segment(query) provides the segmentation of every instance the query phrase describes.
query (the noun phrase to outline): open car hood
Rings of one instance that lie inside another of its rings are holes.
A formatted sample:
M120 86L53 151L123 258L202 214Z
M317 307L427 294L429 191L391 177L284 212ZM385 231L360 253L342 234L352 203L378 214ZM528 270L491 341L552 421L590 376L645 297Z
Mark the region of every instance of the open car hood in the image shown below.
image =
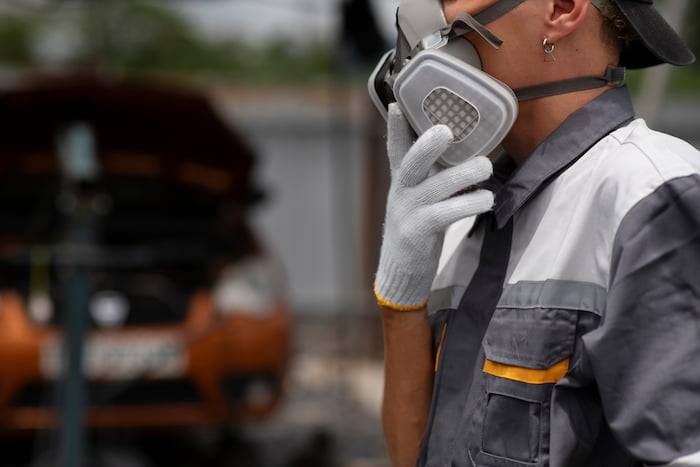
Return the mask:
M26 173L53 172L57 170L55 152L57 132L67 125L77 122L89 123L95 133L99 157L106 174L162 177L167 180L193 184L242 200L253 200L257 194L251 179L254 157L251 148L216 112L205 95L189 89L157 81L134 81L105 79L90 75L75 75L55 78L30 79L11 89L0 89L0 176L20 172Z

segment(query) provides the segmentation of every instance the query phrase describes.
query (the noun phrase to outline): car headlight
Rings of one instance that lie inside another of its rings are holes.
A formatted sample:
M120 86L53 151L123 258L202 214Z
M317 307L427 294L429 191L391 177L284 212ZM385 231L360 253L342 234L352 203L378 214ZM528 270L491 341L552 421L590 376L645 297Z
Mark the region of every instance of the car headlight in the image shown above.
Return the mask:
M227 267L223 270L213 290L213 302L216 309L222 315L242 314L259 315L273 311L284 295L285 284L283 271L280 263L270 258L257 258L248 258Z
M89 302L89 309L93 320L100 326L106 328L114 328L122 326L127 320L129 312L129 302L127 297L118 292L112 291L101 291L92 296Z
M54 307L50 295L44 292L33 292L28 298L27 305L27 309L29 316L34 323L41 325L48 325L52 320L54 316Z

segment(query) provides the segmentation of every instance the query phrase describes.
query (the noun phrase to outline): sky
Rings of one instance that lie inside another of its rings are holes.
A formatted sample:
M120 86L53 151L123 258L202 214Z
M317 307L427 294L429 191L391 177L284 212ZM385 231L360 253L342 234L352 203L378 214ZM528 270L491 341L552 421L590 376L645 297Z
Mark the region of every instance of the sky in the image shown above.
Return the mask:
M209 0L207 1L184 1L175 4L175 8L181 10L206 34L215 38L238 38L254 43L258 43L267 39L282 37L301 42L332 40L337 33L338 11L341 0ZM394 12L399 0L371 0L379 25L389 38L392 33L394 18Z

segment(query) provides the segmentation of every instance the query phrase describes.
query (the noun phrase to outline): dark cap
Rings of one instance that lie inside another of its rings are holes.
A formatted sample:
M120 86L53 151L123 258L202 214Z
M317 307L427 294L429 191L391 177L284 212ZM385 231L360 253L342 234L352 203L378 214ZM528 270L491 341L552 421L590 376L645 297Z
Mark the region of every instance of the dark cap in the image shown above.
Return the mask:
M629 42L623 49L621 55L621 65L630 68L643 68L665 63L681 66L692 64L695 60L695 56L678 35L669 25L656 9L653 0L613 0L638 35L640 39Z

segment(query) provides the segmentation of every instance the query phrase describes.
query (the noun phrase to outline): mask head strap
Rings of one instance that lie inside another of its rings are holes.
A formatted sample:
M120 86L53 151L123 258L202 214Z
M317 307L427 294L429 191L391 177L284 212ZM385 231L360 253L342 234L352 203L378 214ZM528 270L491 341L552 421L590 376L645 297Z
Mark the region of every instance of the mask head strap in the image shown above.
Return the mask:
M449 28L448 38L451 39L462 36L472 31L476 32L478 34L493 47L497 49L502 45L503 41L494 34L474 17L465 12L461 12L455 19Z
M500 1L479 13L473 16L465 12L460 12L450 25L426 37L412 50L408 54L402 53L396 54L399 56L414 56L419 50L429 48L436 48L440 45L444 45L446 41L462 36L473 31L480 35L485 41L495 48L500 48L503 41L490 31L485 25L492 22L504 15L524 2L524 0L500 0ZM397 29L401 38L402 32L398 18L398 9L397 11Z
M493 47L499 49L503 42L494 34L484 26L494 21L519 6L525 0L501 0L490 7L473 16L465 12L460 13L455 19L450 27L450 38L462 36L472 31L476 32Z
M413 57L418 50L412 50L409 42L399 24L398 13L398 8L397 10L397 17L396 21L397 29L397 44L395 50L394 62L391 71L392 74L397 74L403 67L405 60Z
M524 101L579 91L599 88L605 86L620 87L624 85L626 71L624 67L609 66L603 76L590 76L574 78L546 83L527 87L514 90L515 94L519 101Z
M480 24L488 24L494 21L517 7L526 0L501 0L490 7L473 16Z

